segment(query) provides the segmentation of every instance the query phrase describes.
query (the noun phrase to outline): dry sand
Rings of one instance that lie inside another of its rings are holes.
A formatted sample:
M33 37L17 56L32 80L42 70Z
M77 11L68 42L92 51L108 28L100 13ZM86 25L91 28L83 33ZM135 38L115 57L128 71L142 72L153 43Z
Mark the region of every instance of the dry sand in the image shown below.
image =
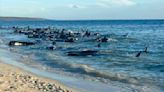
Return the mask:
M19 68L17 68L11 65L5 64L0 62L0 92L78 92L75 90L65 86L59 82L55 80L53 80L46 78L35 75L29 72L23 70Z

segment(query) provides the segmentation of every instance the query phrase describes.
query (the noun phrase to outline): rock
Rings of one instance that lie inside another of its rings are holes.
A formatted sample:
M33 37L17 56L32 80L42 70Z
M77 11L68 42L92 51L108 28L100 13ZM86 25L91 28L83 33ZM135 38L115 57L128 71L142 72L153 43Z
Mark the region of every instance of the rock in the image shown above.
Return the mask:
M0 77L3 77L5 75L1 74L0 73Z
M4 83L5 82L0 80L0 85Z
M9 90L10 89L16 90L17 88L16 87L12 85L13 86L9 86Z
M51 90L53 89L53 85L49 83L48 82L47 87L50 91Z

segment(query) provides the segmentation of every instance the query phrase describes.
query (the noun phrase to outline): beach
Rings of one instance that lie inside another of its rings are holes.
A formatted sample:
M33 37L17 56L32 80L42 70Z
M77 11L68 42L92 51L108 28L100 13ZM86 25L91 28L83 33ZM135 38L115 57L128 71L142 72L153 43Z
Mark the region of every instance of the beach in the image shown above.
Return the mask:
M65 86L57 81L49 79L35 75L29 72L23 70L19 68L0 62L0 92L78 92L74 90Z

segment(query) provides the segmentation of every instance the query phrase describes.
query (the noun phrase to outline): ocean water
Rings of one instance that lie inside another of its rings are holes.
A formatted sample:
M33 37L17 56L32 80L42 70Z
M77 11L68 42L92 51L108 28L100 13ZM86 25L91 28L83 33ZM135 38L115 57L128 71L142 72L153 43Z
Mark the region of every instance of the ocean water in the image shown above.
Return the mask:
M113 82L117 82L129 85L134 85L139 87L133 89L137 92L151 92L149 91L145 91L142 87L145 85L152 90L163 92L164 90L164 20L103 20L96 20L92 21L32 21L0 21L0 27L2 27L0 30L0 48L8 50L12 53L23 55L19 59L18 57L18 61L27 65L31 67L38 68L42 69L51 73L57 73L65 75L90 81L98 81L107 84ZM44 41L40 44L32 46L9 47L8 45L9 41L15 40L26 41L37 41L42 39L29 38L25 35L12 33L15 31L9 28L15 26L24 27L29 26L33 28L43 27L54 27L60 29L64 28L70 30L74 32L79 32L83 29L87 30L92 33L98 33L109 38L109 42L105 43L101 43L101 47L97 47L98 42L92 40L96 38L93 36L84 38L86 39L84 41L82 37L79 41L74 43L56 42L56 49L52 51L45 48L50 45L50 42ZM99 51L99 53L93 56L68 56L66 52L73 51L86 50L84 49L95 50ZM148 53L141 53L140 57L135 57L139 51L143 51L145 47L148 47ZM125 34L129 34L126 37Z

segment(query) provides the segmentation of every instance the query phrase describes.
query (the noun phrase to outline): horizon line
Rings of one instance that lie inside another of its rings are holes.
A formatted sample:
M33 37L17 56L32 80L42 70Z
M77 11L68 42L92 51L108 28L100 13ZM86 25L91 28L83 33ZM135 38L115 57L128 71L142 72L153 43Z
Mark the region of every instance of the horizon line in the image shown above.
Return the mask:
M103 19L97 18L99 19L86 19L88 18L84 19L58 19L48 18L34 17L24 17L10 16L0 16L0 18L12 18L25 19L37 19L51 21L95 21L100 20L101 22L101 20L105 21L112 20L164 20L164 18L140 18L136 19L138 18L134 19L127 19L121 18L123 19L119 18L121 19L105 19L101 18Z

